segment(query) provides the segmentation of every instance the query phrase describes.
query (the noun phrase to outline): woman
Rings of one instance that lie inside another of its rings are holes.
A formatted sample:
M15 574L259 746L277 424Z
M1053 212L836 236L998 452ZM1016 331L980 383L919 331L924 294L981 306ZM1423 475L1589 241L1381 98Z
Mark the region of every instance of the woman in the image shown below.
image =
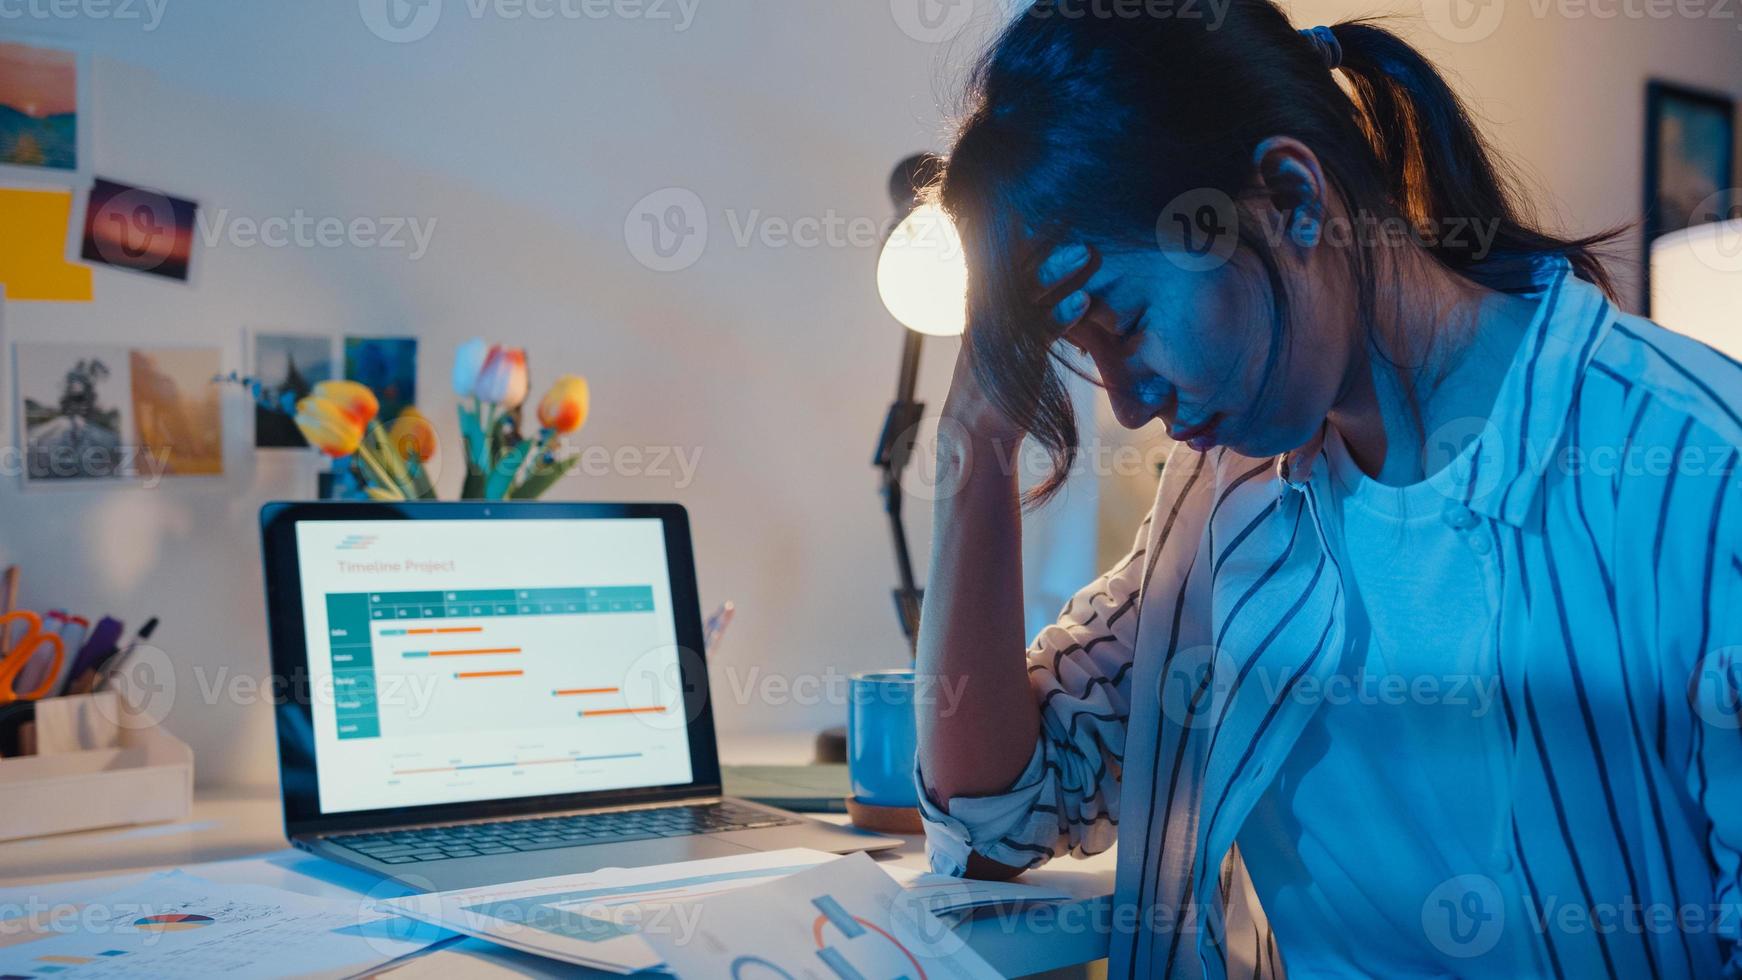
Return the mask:
M1433 68L1397 36L1364 21L1297 33L1266 0L1233 0L1220 24L1189 18L1065 16L1063 3L1039 5L1010 26L981 65L939 195L962 231L972 270L967 341L946 406L939 474L962 489L941 500L920 644L921 670L967 687L959 708L922 714L919 771L934 867L954 874L1009 875L1058 855L1119 848L1110 976L1703 977L1742 973L1737 945L1742 837L1742 631L1741 367L1704 346L1616 309L1591 239L1564 239L1529 225L1463 108ZM1049 449L1061 474L1076 446L1063 369L1095 379L1127 427L1161 419L1178 442L1130 555L1081 591L1022 656L1017 446L1025 436Z

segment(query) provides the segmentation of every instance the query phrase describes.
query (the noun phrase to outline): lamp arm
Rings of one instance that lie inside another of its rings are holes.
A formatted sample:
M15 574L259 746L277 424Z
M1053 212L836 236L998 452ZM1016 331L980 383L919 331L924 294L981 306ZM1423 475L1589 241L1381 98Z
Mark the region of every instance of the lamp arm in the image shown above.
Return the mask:
M882 472L881 489L894 547L899 584L893 594L902 628L911 648L917 641L919 615L923 594L916 581L903 516L901 477L911 459L917 426L923 417L924 404L914 399L924 335L910 329L906 331L898 380L897 394L886 417L873 462Z

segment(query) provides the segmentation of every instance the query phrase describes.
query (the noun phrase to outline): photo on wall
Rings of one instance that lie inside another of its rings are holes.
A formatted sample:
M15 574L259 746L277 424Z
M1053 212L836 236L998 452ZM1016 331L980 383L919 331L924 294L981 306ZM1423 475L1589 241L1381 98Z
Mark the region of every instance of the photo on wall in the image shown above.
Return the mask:
M99 178L94 181L86 202L80 257L87 261L155 275L184 282L189 279L197 203L152 190Z
M131 360L125 347L101 345L18 344L14 359L17 420L25 451L24 475L27 481L116 480L133 474L136 447L132 443Z
M260 399L290 411L273 411L257 403L254 409L254 444L256 448L306 448L307 444L291 417L296 402L309 394L316 383L336 378L333 337L318 335L256 332L252 336L252 361L250 373L261 384Z
M77 173L83 163L83 115L80 104L80 55L75 50L11 40L0 41L0 164L21 175L65 179Z
M1643 245L1645 250L1645 269L1649 271L1651 244L1660 236L1698 224L1724 219L1742 200L1733 200L1739 179L1735 171L1735 104L1729 97L1654 80L1647 86L1647 102Z
M219 386L213 382L222 370L222 351L217 348L148 348L129 351L133 418L141 451L160 463L162 476L212 476L224 473L222 412Z
M416 402L417 354L417 338L392 337L376 338L346 336L344 343L344 378L367 385L376 395L380 403L379 418L385 421L396 419L402 410Z

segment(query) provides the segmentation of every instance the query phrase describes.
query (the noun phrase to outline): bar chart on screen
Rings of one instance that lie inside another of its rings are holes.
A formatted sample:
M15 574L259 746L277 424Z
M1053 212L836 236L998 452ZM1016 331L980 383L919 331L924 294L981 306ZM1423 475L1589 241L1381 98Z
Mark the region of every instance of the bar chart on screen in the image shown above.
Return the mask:
M649 585L331 593L325 599L334 683L334 734L341 742L379 741L377 777L387 786L408 786L421 794L487 786L612 781L612 774L684 754L681 688L666 671L648 670L646 652L666 622Z
M609 719L679 710L678 689L662 690L636 666L648 644L648 627L658 616L651 587L637 586L546 588L328 594L326 601L333 662L336 736L342 740L547 727L570 728L581 718L598 724Z
M321 640L309 658L319 689L310 712L317 746L322 807L327 812L688 783L692 779L685 695L665 544L658 520L629 519L601 521L334 522L299 525L307 633ZM361 531L370 543L361 555L353 544Z

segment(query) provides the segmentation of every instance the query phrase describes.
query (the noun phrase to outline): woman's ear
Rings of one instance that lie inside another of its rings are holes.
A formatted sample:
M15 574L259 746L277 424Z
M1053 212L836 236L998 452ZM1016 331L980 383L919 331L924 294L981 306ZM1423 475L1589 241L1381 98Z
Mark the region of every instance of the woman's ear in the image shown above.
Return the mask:
M1302 248L1314 248L1322 235L1326 212L1326 187L1321 166L1316 156L1306 145L1291 137L1277 136L1262 140L1252 152L1257 186L1274 214L1276 226L1287 230L1291 238Z

